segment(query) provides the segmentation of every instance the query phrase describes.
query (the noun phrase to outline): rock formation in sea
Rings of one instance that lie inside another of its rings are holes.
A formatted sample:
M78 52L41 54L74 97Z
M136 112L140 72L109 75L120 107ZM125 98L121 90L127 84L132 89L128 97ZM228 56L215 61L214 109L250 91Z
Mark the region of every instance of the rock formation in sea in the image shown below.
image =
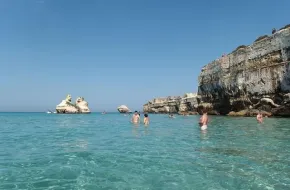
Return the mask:
M83 97L78 97L76 101L76 104L75 104L78 109L80 113L90 113L90 108L89 110L88 104L84 99Z
M203 67L199 79L198 95L202 98L198 106L199 109L207 108L212 113L226 115L226 114L233 115L247 116L257 112L258 110L262 110L269 115L282 116L290 116L290 24L277 31L273 31L273 34L269 36L265 35L258 38L250 45L241 45L228 55L224 55L220 58Z
M121 113L130 113L131 111L126 105L122 105L118 107L117 110Z
M89 110L88 103L83 99L85 98L81 97L77 98L75 105L74 103L73 105L71 95L67 95L66 99L64 100L62 100L62 102L56 106L56 112L59 113L73 114L78 113L90 113L90 108Z
M150 101L143 106L143 112L152 113L169 113L190 114L195 114L197 113L198 101L198 97L196 93L188 93L183 96L171 96L160 98L156 98Z

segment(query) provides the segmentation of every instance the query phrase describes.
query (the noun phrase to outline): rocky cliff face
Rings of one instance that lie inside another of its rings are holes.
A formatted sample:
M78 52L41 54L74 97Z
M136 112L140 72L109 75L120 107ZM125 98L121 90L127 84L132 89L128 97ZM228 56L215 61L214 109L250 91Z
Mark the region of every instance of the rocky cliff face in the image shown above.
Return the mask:
M203 67L199 79L199 85L198 94L202 98L198 108L206 107L213 112L220 114L227 114L234 115L243 110L263 110L278 116L290 116L290 27L282 29L270 36L263 36L257 39L252 45L246 46L240 46L230 54L222 56L220 59L214 61Z
M183 96L170 96L162 98L156 98L150 101L143 106L143 111L149 113L166 113L195 114L197 110L198 104L198 98L197 94L192 93L188 93Z

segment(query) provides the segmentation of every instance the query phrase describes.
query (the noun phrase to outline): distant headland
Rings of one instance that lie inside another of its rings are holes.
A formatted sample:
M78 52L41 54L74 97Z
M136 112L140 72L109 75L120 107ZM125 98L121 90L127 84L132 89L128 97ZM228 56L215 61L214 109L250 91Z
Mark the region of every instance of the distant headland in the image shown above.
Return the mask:
M169 113L190 114L197 114L199 97L196 93L187 93L182 96L171 96L159 98L156 98L146 103L143 107L143 111L149 113Z
M259 37L250 45L241 45L229 54L225 54L220 58L210 63L203 67L198 78L198 94L190 93L183 96L160 98L156 98L150 101L143 106L143 111L151 113L169 113L192 114L198 113L203 109L207 109L210 114L219 115L242 116L254 116L260 109L266 116L290 116L290 25L287 25L279 30L273 29L271 36L265 35Z

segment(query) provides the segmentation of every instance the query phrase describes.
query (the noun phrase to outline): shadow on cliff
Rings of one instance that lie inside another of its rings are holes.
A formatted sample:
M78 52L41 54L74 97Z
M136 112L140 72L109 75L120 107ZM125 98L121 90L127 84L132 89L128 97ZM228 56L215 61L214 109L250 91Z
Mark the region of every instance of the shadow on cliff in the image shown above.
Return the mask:
M199 105L197 111L200 115L205 110L211 115L226 115L230 112L231 108L230 101L230 97L226 94L226 90L220 87L218 88L211 88L215 90L214 91L213 93L201 93L205 91L201 85L199 88L199 94L202 97L200 101L199 100Z
M284 75L282 80L278 85L278 86L275 99L274 98L275 103L280 104L280 106L276 108L274 108L270 111L274 114L273 115L279 116L290 117L290 47L288 47L286 51L287 54L289 55L286 63L285 64L285 70Z
M227 94L223 93L226 91L220 90L218 92L218 96L217 100L219 101L215 101L213 104L213 110L216 110L217 111L219 115L227 115L230 111L231 109L230 98Z

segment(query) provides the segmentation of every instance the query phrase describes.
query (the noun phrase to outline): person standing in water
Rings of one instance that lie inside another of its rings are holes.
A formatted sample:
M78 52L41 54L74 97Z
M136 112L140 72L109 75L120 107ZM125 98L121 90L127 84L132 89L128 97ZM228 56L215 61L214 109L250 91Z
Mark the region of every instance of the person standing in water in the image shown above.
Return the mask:
M203 114L201 118L200 119L199 124L201 128L201 130L206 130L207 129L208 121L208 116L206 110L203 110Z
M148 114L144 114L144 120L143 121L145 125L149 125L149 119Z
M256 118L259 123L263 123L263 116L261 112L262 111L259 111Z
M169 118L173 118L174 119L175 118L173 114L169 114Z
M135 124L141 123L140 122L140 117L138 112L136 110L132 117L131 122Z

